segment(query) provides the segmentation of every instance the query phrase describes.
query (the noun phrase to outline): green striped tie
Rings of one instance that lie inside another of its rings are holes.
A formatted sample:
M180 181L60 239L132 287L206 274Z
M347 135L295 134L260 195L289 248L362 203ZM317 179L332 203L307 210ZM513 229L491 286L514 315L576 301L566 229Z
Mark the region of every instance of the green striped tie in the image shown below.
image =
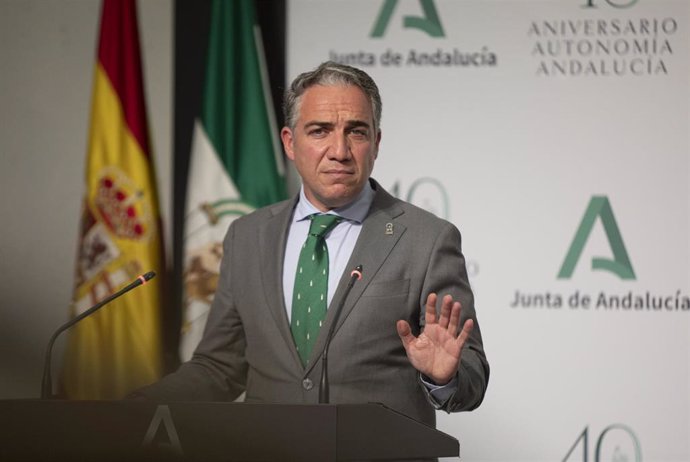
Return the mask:
M343 219L335 215L321 215L315 214L310 216L311 224L307 238L302 248L299 258L295 280L292 305L291 328L296 347L304 366L307 363L326 313L328 290L328 270L329 264L328 251L325 239L326 234Z

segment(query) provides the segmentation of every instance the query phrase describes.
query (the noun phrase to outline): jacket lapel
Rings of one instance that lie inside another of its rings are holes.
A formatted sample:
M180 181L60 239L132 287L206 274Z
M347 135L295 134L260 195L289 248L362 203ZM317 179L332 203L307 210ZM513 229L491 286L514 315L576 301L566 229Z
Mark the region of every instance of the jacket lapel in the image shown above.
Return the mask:
M301 361L295 347L291 332L284 300L283 282L282 275L286 241L293 210L297 200L297 198L274 205L271 209L272 217L263 224L259 230L260 247L259 252L260 256L263 291L266 296L266 305L287 347L292 353L294 361L301 369Z

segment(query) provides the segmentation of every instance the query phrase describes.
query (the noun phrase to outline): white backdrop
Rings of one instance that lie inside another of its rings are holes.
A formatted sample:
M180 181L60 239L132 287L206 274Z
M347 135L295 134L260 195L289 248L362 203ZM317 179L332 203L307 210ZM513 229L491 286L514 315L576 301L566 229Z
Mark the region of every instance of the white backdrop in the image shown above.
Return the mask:
M684 0L451 1L291 0L288 6L288 79L331 58L366 69L379 84L384 102L381 149L374 175L386 188L456 223L462 233L486 349L493 372L483 406L471 414L439 415L439 428L459 438L464 460L690 461L690 191L688 34L690 1ZM575 239L589 205L598 201L612 210L612 220L603 209L592 209L594 224ZM614 271L592 268L595 259L617 260L632 273L622 277ZM558 277L571 245L580 243L572 274ZM586 309L581 298L590 297Z

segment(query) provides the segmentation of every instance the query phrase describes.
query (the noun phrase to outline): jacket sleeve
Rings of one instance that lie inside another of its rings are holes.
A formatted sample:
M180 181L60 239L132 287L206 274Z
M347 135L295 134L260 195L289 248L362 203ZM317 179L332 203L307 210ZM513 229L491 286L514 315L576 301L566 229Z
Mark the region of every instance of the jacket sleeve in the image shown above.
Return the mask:
M224 241L224 252L222 260L218 287L211 306L203 337L189 362L182 364L178 370L149 386L136 391L129 397L162 401L231 401L237 398L244 390L246 382L247 364L244 356L246 343L242 322L234 303L231 273L231 261L234 231L234 223L229 229Z
M462 307L460 325L470 318L474 320L474 328L464 346L455 379L456 384L449 398L440 403L435 400L427 387L420 383L424 390L430 403L437 409L453 412L473 410L481 404L487 388L490 369L484 350L482 338L474 304L474 298L469 282L464 257L462 253L460 232L451 224L444 221L444 227L438 235L429 260L420 301L420 322L423 326L424 307L428 293L435 292L441 297L447 294L452 295L454 299L460 301Z

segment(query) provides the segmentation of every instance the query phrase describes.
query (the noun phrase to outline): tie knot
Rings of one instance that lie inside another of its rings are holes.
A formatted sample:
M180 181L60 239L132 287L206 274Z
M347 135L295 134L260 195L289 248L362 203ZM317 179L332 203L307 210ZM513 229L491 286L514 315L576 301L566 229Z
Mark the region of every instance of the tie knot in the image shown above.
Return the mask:
M342 220L342 218L338 216L330 214L315 214L310 216L311 224L309 231L309 234L316 237L322 237L326 234Z

